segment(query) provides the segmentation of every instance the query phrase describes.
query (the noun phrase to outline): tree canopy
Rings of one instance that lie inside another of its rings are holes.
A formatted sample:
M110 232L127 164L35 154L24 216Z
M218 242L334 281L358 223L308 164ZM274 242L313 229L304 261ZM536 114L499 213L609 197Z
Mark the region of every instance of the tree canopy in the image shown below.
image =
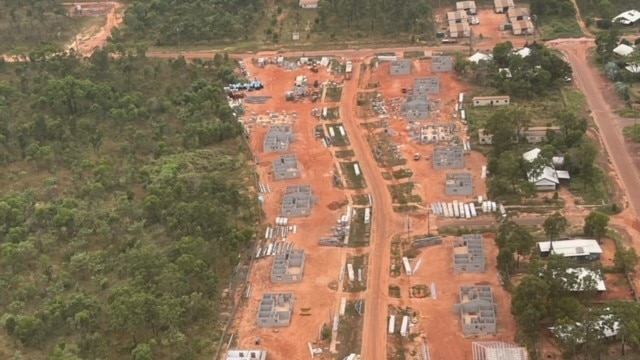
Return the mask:
M241 137L242 130L223 93L222 85L234 78L233 65L222 56L188 65L183 59L158 61L145 58L143 49L128 52L110 45L84 60L72 55L56 55L44 61L6 65L0 69L0 90L3 99L0 130L0 162L6 170L0 177L0 268L0 315L5 332L27 358L73 359L130 358L136 359L169 358L191 359L210 358L219 318L229 300L222 295L253 236L252 226L257 209L254 196L246 190L251 169L246 166L249 156Z

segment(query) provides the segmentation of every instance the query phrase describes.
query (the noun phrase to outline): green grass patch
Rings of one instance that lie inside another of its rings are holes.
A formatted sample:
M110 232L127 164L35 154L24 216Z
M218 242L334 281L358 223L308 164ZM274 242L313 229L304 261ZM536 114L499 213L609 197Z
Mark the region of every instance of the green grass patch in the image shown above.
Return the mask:
M330 108L327 108L327 115L325 119L328 120L336 120L340 118L339 107L334 107Z
M356 306L357 301L347 301L345 312L345 316L341 317L339 327L337 338L338 342L338 351L337 358L342 359L348 356L352 353L358 353L361 351L362 343L362 333L364 317L363 318L364 312L362 310L362 315L357 311Z
M348 246L353 247L361 247L368 246L370 242L371 223L367 224L364 223L365 208L356 208L355 211L356 215L352 217L352 220L350 226L350 232L349 237Z
M620 116L626 118L639 118L640 120L640 111L638 110L633 109L625 107L626 108L622 108L615 110L615 113Z
M355 194L353 195L352 196L352 201L354 205L371 205L370 201L369 200L369 195L367 194Z
M418 195L412 195L412 191L414 186L414 182L407 182L405 183L392 185L388 185L388 188L392 196L393 202L402 205L407 204L412 202L417 203L421 202L421 197Z
M340 159L351 158L355 156L355 154L353 150L339 150L335 152L335 156Z
M586 100L584 95L579 91L574 88L562 88L561 91L564 101L566 108L572 111L579 113L586 108Z
M595 167L595 176L590 177L588 181L579 176L572 177L569 185L569 189L573 195L580 196L586 204L592 205L599 204L608 203L610 198L612 189L609 183L609 179L602 171L599 167Z
M343 136L342 135L339 128L344 126L341 124L330 124L332 125L327 125L327 133L330 137L332 142L332 145L338 147L345 147L349 145L350 144L347 135ZM336 136L331 136L331 131L328 129L333 129L333 134Z
M356 174L355 169L355 165L359 166L359 162L342 162L340 164L341 168L346 180L347 188L354 189L363 189L367 186L363 175L361 171L359 175Z
M345 291L350 292L361 292L366 290L366 278L368 262L368 255L364 254L365 255L360 255L352 256L348 255L346 264L352 264L353 269L354 273L354 281L350 281L349 279L347 266L345 266L344 282L343 287ZM361 269L362 275L362 281L359 281L358 275L359 269Z
M407 168L403 168L395 171L393 171L393 176L395 179L399 179L408 178L412 176L413 176L413 174L412 170Z
M326 90L326 98L325 100L329 102L339 102L341 98L342 91L342 87L341 87L334 85L330 85Z
M623 129L623 133L625 138L633 142L640 143L640 125L635 124L637 125L634 125L628 126Z
M389 285L389 290L388 288L389 295L390 297L395 298L401 298L401 290L399 286L395 285Z
M544 41L559 38L578 38L584 36L574 16L569 19L565 18L555 18L545 17L540 28L543 35L542 37Z
M379 166L386 167L391 167L405 165L407 161L402 156L397 146L393 142L389 135L383 132L377 134L368 136L367 140L373 152L375 158Z
M405 59L409 59L420 58L424 57L425 55L424 51L406 51L402 54Z

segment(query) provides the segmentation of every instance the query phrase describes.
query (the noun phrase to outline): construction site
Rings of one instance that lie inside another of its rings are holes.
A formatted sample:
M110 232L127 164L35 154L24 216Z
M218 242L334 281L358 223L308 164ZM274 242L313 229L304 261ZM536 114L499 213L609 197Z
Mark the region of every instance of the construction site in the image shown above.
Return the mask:
M256 187L264 213L264 235L259 238L242 304L230 330L236 342L230 350L251 349L268 351L268 359L315 358L334 359L357 358L369 343L367 321L396 300L412 309L393 320L399 336L416 340L401 342L406 351L420 355L415 359L471 359L472 343L466 338L474 329L464 327L464 313L452 314L453 307L461 302L461 287L482 283L493 288L494 328L489 330L488 316L480 318L484 331L492 330L493 338L510 344L515 325L508 311L509 296L500 287L495 269L496 247L480 233L459 238L425 236L406 246L418 256L398 258L399 276L385 280L385 260L369 256L383 246L384 238L372 237L372 225L387 222L392 230L423 229L432 234L438 232L438 216L444 216L441 204L452 198L465 202L470 215L476 197L487 193L482 173L487 161L470 147L465 124L460 122L458 103L466 90L452 75L453 60L449 55L407 59L397 55L357 59L321 57L311 58L260 58L245 62L241 71L259 80L262 87L249 97L237 95L229 100L245 114L241 120L254 156L257 178ZM388 298L367 295L387 282L399 290ZM402 207L425 206L433 211L431 216L416 211L401 215L393 213ZM389 209L374 201L392 195L404 202ZM389 354L399 343L388 339ZM428 340L409 334L430 334ZM474 216L490 215L478 209ZM376 218L376 208L384 215Z

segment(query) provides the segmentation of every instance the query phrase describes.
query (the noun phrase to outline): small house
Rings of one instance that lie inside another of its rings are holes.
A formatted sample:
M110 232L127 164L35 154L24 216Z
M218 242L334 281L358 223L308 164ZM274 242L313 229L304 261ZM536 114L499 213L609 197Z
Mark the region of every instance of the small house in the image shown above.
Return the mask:
M624 57L628 56L634 52L635 48L631 46L624 44L620 44L612 50L613 53L619 56Z
M464 11L468 14L471 15L475 15L477 12L476 2L467 0L468 1L460 1L456 2L456 10L460 11L460 10Z
M534 30L535 30L534 26L531 20L516 20L512 22L512 31L514 35L530 35L534 34Z
M450 24L451 22L458 23L467 23L468 25L468 17L467 13L463 10L456 10L458 11L453 11L447 12L447 20Z
M527 8L523 7L513 7L508 9L507 14L509 21L513 23L514 22L518 20L525 20L530 19L529 15L529 11Z
M555 133L560 131L560 127L556 126L543 126L541 127L530 127L522 131L522 135L527 141L527 142L532 144L544 142L547 140L547 135L550 133Z
M477 64L481 61L491 61L492 59L492 55L490 54L485 54L480 52L476 52L476 53L469 57L468 60L473 63Z
M466 22L459 23L455 22L449 22L449 36L452 38L457 38L470 37L471 33L471 29L469 24Z
M509 9L514 7L515 6L513 0L494 0L494 4L495 12L498 13L506 13Z
M510 96L479 96L477 97L473 97L473 103L474 107L489 106L502 106L509 105L510 101Z
M632 25L639 21L640 21L640 11L634 10L630 10L622 13L618 15L612 19L612 22L617 23L619 23L625 25Z
M319 0L299 0L299 6L302 8L309 9L313 9L318 8L318 6Z

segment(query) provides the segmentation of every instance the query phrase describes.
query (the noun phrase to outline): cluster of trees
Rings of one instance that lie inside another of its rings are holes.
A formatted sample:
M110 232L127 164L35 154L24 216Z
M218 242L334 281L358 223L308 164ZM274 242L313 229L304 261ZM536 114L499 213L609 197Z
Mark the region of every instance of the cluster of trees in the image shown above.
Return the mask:
M138 0L133 0L127 9L124 20L126 27L124 37L137 41L144 39L153 41L158 45L174 45L182 43L192 43L218 41L230 41L247 38L254 33L256 23L263 22L265 2L261 0L232 0L218 1L196 0L158 0L154 1Z
M495 241L499 249L497 261L498 268L504 279L508 280L513 273L521 270L522 259L526 260L525 274L514 290L512 300L512 312L518 325L518 339L529 348L533 356L537 356L537 344L541 327L554 327L554 332L566 357L574 359L579 355L586 359L590 357L596 359L607 351L609 340L604 335L606 331L617 329L619 333L618 338L622 341L623 353L626 345L640 350L640 304L629 302L612 302L603 307L593 307L591 303L597 293L597 279L602 277L606 272L631 272L638 263L638 257L634 250L619 246L614 259L614 268L602 269L599 263L587 263L552 254L547 259L540 259L537 252L532 252L535 245L534 237L527 229L509 220L500 225ZM583 229L584 235L600 240L606 233L609 219L606 214L595 211L587 216ZM542 227L548 240L560 239L566 232L569 225L566 218L557 212L546 217ZM580 277L579 272L568 270L574 268L588 268L592 273Z
M110 46L95 52L88 61L66 53L26 63L1 65L0 100L0 164L21 170L0 175L0 269L0 329L27 358L76 359L120 358L149 359L155 357L189 359L209 358L218 333L217 320L227 301L222 295L236 265L253 237L252 225L257 211L255 197L246 191L246 180L251 178L240 126L226 101L221 87L234 77L231 63L223 56L189 65L182 59L166 61L145 59L143 48L130 52Z
M483 86L491 86L495 88L502 94L506 94L516 98L529 99L533 97L542 97L558 90L572 74L572 70L569 64L560 58L543 45L535 42L525 46L532 50L528 56L523 57L516 53L511 42L504 42L496 45L493 50L493 61L487 62L483 61L476 65L463 58L458 58L455 67L457 72L471 78L476 83Z
M350 32L359 32L366 34L381 36L405 34L433 36L434 28L433 28L431 3L426 0L400 0L392 2L381 0L327 0L320 3L318 23L318 30L336 32L341 28L346 28Z
M615 82L614 87L617 94L624 100L629 101L631 97L630 94L630 84L636 82L640 81L640 73L636 73L626 70L627 65L640 64L640 38L635 39L635 45L625 39L620 37L620 31L616 28L609 30L604 30L598 33L595 40L596 44L597 57L600 63L604 65L604 70L605 74L610 80ZM619 44L625 44L631 46L635 46L635 50L630 54L624 57L614 54L613 51Z
M62 43L71 39L84 20L80 18L68 17L67 8L58 0L1 0L0 5L0 52L4 53L15 51L19 53L43 43Z

